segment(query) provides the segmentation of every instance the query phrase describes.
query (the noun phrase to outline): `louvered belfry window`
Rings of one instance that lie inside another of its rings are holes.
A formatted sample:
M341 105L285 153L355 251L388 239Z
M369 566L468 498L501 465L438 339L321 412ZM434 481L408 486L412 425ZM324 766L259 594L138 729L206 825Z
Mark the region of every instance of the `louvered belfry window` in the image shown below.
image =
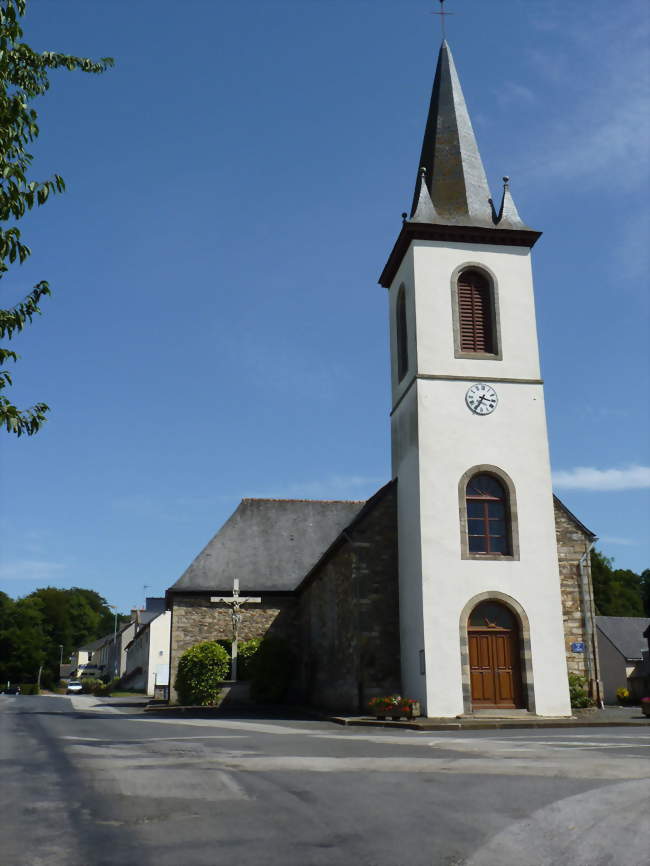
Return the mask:
M476 270L466 270L459 275L457 287L460 341L460 352L495 354L493 330L492 299L491 288L488 279Z

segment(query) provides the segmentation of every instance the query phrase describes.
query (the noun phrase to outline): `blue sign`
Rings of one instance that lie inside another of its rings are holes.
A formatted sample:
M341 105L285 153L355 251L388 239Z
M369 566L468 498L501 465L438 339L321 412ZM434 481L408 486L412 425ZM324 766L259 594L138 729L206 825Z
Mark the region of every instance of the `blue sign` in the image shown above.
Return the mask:
M573 642L571 645L571 651L575 653L585 653L585 646L584 642Z

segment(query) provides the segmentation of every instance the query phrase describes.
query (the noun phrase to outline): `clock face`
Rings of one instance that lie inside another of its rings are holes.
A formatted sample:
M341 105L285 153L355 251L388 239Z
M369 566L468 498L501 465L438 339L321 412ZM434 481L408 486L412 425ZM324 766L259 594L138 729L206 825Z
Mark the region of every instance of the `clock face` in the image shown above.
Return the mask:
M467 405L471 411L478 415L487 415L493 412L497 408L498 399L496 391L489 385L485 383L476 383L469 388L466 394L466 401Z

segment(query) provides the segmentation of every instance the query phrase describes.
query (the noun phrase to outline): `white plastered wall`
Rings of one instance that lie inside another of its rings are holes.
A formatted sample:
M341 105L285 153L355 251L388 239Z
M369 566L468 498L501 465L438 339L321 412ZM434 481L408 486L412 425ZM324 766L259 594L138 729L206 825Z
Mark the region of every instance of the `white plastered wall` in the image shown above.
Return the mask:
M171 611L165 611L152 621L149 628L150 634L147 685L147 695L154 695L155 678L158 666L165 664L169 667L169 655L171 620Z
M484 592L500 592L518 601L529 620L535 709L539 715L569 715L560 590L543 390L541 386L529 249L419 241L412 244L391 287L391 349L393 360L393 475L398 477L398 507L401 631L404 693L422 700L429 716L454 716L463 712L459 616L469 600ZM508 474L516 487L520 559L500 561L461 559L458 487L462 475L474 465L495 465ZM465 264L482 265L493 275L498 295L502 360L454 358L451 276ZM403 283L406 289L409 368L401 383L396 382L394 312L397 291ZM522 380L494 382L500 404L492 416L474 416L465 406L465 393L471 382L485 379ZM426 674L420 674L419 649L425 649Z

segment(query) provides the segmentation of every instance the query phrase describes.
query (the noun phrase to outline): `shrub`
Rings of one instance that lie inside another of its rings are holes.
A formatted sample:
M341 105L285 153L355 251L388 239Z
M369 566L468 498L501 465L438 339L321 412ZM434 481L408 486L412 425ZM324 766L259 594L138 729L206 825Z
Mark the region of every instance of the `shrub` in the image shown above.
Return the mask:
M19 686L22 695L39 695L39 690L37 684L33 683L20 683Z
M626 688L622 687L617 689L616 694L618 702L623 705L626 705L630 703L630 691Z
M100 680L98 685L93 689L93 693L97 696L110 696L111 692L118 689L120 686L121 681L119 677L115 677L107 682Z
M83 677L80 681L82 685L82 690L84 694L96 694L96 690L104 685L101 680L96 678L90 677Z
M219 685L227 677L229 669L229 659L225 649L215 641L211 641L198 644L192 647L181 656L174 686L178 694L179 702L183 705L193 705L208 706L216 703L220 693Z
M238 679L243 680L248 680L252 678L256 657L262 642L260 638L255 638L238 644Z
M260 702L275 703L282 702L286 697L290 681L292 677L295 661L293 654L287 642L279 637L266 637L261 641L258 649L251 660L251 697L255 700Z
M579 675L572 673L568 675L570 700L572 708L583 708L592 706L593 702L589 697L586 690L586 682L585 678Z

